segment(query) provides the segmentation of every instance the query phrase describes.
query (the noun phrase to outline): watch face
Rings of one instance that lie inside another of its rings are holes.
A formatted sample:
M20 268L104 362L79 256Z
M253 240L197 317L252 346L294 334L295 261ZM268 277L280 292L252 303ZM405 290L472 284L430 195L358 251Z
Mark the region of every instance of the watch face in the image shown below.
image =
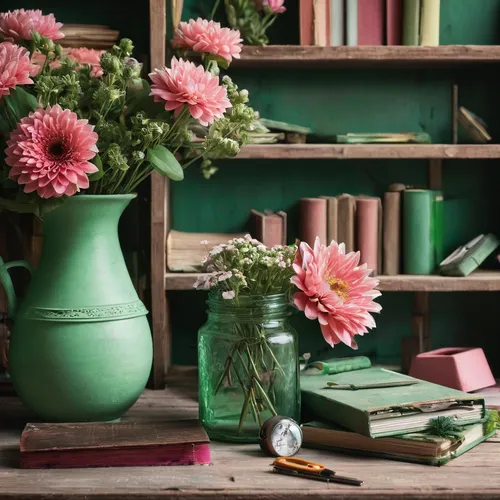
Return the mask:
M274 450L279 456L291 456L297 453L301 446L302 442L302 436L301 431L297 423L289 419L284 419L276 424L271 433L270 439Z

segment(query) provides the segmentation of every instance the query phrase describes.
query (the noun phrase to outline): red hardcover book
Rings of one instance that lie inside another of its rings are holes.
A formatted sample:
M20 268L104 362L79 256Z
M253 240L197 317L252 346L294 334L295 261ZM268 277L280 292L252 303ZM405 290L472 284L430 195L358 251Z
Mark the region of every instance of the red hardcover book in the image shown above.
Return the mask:
M276 245L282 245L286 234L285 220L282 216L269 211L262 212L252 209L251 214L252 221L251 224L252 228L251 232L252 236L262 242L266 246L270 248Z
M306 46L313 45L313 31L314 27L313 16L313 0L300 0L299 12L300 20L299 18L300 28L300 46Z
M367 264L368 268L372 269L374 275L379 274L380 232L380 206L381 202L380 198L360 197L356 201L356 221L357 233L356 231L357 248L360 252L360 264Z
M402 45L402 28L403 4L403 0L386 0L386 45Z
M358 45L384 45L384 27L385 23L384 18L384 0L358 0Z
M299 229L299 239L307 243L313 248L317 236L322 244L327 244L327 200L320 198L300 198Z
M110 423L57 423L27 424L21 436L20 447L20 468L77 468L102 467L192 465L211 464L209 438L198 420L185 420L183 421L152 423L134 423L130 422Z

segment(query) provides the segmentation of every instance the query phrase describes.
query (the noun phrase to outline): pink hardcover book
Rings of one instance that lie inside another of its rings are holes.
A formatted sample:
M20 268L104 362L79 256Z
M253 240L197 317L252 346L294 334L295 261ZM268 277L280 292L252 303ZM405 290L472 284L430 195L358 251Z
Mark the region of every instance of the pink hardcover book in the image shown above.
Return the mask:
M384 45L384 0L358 0L358 45Z
M313 45L313 0L299 0L300 2L299 12L300 20L299 18L300 28L300 46L306 46Z
M357 247L360 252L360 264L367 264L368 268L372 269L375 276L379 273L379 235L380 223L379 219L380 211L380 198L359 197L356 201L356 225Z
M322 244L327 244L327 200L319 198L302 198L300 201L299 228L299 239L307 243L312 247L314 244L316 237L319 237Z
M158 466L207 464L211 463L209 438L198 420L185 420L172 422L138 423L131 422L109 423L53 423L27 424L21 436L20 447L20 468L69 468L143 466Z
M403 0L386 0L386 45L402 45L402 26L403 4Z

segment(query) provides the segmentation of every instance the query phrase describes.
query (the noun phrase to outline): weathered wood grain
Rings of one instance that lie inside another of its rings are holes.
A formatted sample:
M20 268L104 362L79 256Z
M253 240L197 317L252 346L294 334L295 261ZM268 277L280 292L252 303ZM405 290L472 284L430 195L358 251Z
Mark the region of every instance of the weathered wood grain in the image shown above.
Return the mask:
M500 291L500 272L484 270L480 270L473 273L467 277L446 277L434 275L422 275L424 276L410 275L377 276L380 290L386 292L445 292L468 291ZM198 275L197 273L166 273L165 278L165 290L191 290Z
M472 498L491 499L500 497L500 445L497 439L492 439L441 468L363 457L358 457L308 449L300 450L300 457L327 465L342 474L360 478L366 483L359 488L280 476L271 472L271 459L263 455L257 445L232 445L215 442L211 444L213 465L194 467L144 467L61 470L22 470L18 469L19 455L19 440L23 424L34 417L13 397L0 399L0 499L16 500L68 499L75 500L103 499L112 500L152 500L168 498L191 500L215 498L222 500L256 500L383 499ZM191 398L196 389L192 368L176 370L176 376L168 378L169 388L163 391L146 391L138 402L122 420L143 422L197 417L197 405Z
M168 309L163 281L166 270L165 246L169 217L167 194L168 194L168 180L154 171L151 176L151 245L150 249L151 263L151 304L153 347L154 351L152 379L153 388L164 388L166 374L171 359L171 334ZM150 0L150 51L152 68L160 67L164 65L166 53L166 7L165 0Z
M485 64L498 63L500 59L500 46L477 46L469 45L429 47L425 46L346 46L334 47L278 45L272 45L264 47L250 46L244 46L241 59L232 61L232 67L260 67L264 66L287 67L364 66L369 66L373 65L382 66L396 65L401 66L426 66L432 64L443 66L455 66L469 64Z
M494 144L482 145L412 144L371 144L355 145L333 144L276 144L272 145L245 145L235 159L366 159L500 159L500 145Z

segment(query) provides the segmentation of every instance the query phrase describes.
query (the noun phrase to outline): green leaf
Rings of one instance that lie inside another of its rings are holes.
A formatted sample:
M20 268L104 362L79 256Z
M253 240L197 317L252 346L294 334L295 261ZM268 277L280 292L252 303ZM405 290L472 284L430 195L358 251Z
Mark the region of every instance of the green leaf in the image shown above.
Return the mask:
M92 182L96 181L102 178L104 174L102 160L99 154L97 154L94 159L94 163L98 169L98 171L90 175L89 176L89 181Z
M10 109L16 117L16 121L19 122L22 118L27 116L31 112L38 108L38 102L36 98L31 94L27 92L21 87L17 87L9 93L11 94L4 97L6 104Z
M184 176L184 171L172 152L160 144L147 150L147 158L157 172L164 176L166 176L175 181L183 180Z

